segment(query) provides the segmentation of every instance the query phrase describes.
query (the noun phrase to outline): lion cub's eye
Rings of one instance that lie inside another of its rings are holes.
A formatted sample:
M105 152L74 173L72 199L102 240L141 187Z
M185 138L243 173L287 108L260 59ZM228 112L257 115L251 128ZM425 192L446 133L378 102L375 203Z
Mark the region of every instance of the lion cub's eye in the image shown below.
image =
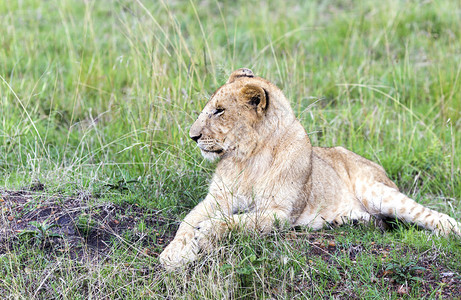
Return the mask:
M217 108L213 113L213 115L219 116L220 115L224 113L224 109L222 108Z

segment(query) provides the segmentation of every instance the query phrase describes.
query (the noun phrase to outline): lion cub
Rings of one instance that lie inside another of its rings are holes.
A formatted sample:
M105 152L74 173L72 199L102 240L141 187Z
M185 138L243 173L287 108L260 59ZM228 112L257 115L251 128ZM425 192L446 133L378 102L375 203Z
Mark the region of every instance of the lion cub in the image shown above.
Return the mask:
M160 262L168 269L173 269L196 259L200 250L211 247L213 238L218 238L231 229L237 227L266 233L272 230L275 221L308 226L314 229L320 229L327 223L339 225L349 220L370 220L373 216L397 218L405 222L410 222L445 236L451 232L461 236L459 223L449 216L424 207L400 192L395 184L387 177L383 167L341 147L327 148L313 147L304 129L293 113L289 102L279 88L262 78L256 77L251 70L244 68L233 72L227 82L214 93L197 119L190 129L190 136L197 144L203 156L208 159L220 159L210 185L208 196L185 217L178 230L174 239L160 255Z

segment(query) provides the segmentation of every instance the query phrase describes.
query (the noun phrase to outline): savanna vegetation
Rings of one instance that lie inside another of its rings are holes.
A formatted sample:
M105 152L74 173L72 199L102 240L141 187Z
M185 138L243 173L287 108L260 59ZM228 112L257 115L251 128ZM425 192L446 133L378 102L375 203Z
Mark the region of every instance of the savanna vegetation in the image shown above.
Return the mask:
M217 245L217 249L183 271L169 274L159 266L157 256L172 237L180 220L205 195L214 164L205 162L188 135L188 129L212 92L224 82L232 70L245 66L282 88L315 145L328 146L341 145L384 166L390 176L406 194L419 202L461 220L461 7L460 1L338 1L230 1L27 0L0 1L0 293L5 299L156 298L218 299L233 298L457 298L461 297L461 240L437 237L411 226L396 223L390 231L369 224L312 232L304 228L282 229L264 237L235 232Z

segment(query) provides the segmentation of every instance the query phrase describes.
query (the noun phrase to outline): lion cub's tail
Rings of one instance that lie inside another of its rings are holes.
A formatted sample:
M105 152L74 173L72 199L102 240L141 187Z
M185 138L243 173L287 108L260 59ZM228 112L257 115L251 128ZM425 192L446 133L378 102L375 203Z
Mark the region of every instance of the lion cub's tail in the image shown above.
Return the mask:
M355 190L363 191L363 195L358 195L362 203L371 214L378 214L386 217L397 218L405 222L412 223L442 235L449 235L451 232L461 237L461 224L451 217L447 215L428 208L416 202L412 199L401 193L398 189L379 182L368 185L358 183Z

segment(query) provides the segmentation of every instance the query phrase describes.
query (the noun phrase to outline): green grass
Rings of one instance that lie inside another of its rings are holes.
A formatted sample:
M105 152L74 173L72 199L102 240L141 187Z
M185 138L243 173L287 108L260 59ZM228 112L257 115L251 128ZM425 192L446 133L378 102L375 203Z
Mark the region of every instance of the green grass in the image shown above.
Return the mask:
M4 194L41 183L47 188L34 196L63 202L90 193L89 207L109 202L119 205L135 205L146 211L159 210L173 222L181 219L207 192L207 183L213 171L213 165L204 161L188 136L188 129L212 92L224 82L232 70L245 66L278 85L285 93L315 145L328 146L341 145L382 165L403 191L418 201L461 220L461 30L459 1L267 1L115 1L28 0L0 2L0 190ZM331 231L336 247L330 260L315 254L315 246L307 233L280 232L261 239L242 234L233 234L231 239L220 244L218 250L198 262L183 274L167 274L157 268L158 245L143 245L146 238L154 239L152 228L138 220L137 225L115 239L106 256L75 261L70 254L13 239L12 247L0 252L0 293L8 297L109 298L177 297L185 298L304 297L412 298L422 294L433 299L444 290L442 279L432 295L424 291L424 281L411 279L411 260L421 267L433 255L446 272L461 269L459 240L432 238L410 227L382 234L376 229L366 227ZM9 237L6 205L0 203L2 209L0 234ZM389 266L409 276L379 276ZM390 248L385 259L374 252L374 244ZM363 249L353 263L347 251L359 246ZM408 293L398 294L396 285L402 281L410 287ZM145 247L151 247L152 255L142 255ZM434 269L432 282L440 269Z

